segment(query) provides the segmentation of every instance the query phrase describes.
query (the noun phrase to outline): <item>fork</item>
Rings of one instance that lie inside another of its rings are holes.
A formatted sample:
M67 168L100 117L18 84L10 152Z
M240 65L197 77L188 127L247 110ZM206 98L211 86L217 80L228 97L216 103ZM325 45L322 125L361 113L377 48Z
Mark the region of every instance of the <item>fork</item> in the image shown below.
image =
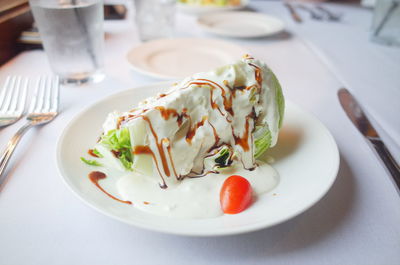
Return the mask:
M302 23L302 19L295 9L292 5L292 4L287 1L284 1L284 5L288 10L289 11L292 18L296 23Z
M27 130L35 126L43 125L51 121L56 117L58 113L59 97L59 77L40 77L36 83L34 95L31 101L28 113L26 119L27 123L20 128L14 136L10 139L4 152L0 160L0 177L2 177L4 170L8 164L9 160L15 149L19 141ZM2 181L0 181L0 188L2 185Z
M297 7L308 12L310 15L312 19L317 20L322 20L323 18L324 17L313 10L313 9L307 6L300 4L298 4Z
M329 21L334 21L332 22L339 21L341 20L341 15L339 14L335 14L330 11L330 10L325 7L321 5L317 5L315 8L326 14L327 17Z
M21 118L24 110L25 106L27 91L29 80L28 78L23 78L20 76L8 76L5 83L0 95L0 127L4 127L14 123Z

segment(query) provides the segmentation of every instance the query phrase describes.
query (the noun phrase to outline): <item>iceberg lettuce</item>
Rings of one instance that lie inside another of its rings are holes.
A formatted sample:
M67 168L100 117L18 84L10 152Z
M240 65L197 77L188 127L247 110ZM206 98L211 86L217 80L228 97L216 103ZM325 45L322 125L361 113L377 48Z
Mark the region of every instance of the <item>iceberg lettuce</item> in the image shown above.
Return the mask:
M125 169L130 170L132 169L133 157L130 137L130 133L128 128L123 128L119 129L115 129L109 131L101 137L99 144L103 145L112 152L117 159L121 162Z
M93 150L93 154L102 160L105 167L115 168L122 171L127 170L146 176L152 176L158 173L162 180L162 185L173 185L186 176L202 176L210 172L226 169L234 163L240 161L244 168L252 168L256 166L255 159L259 157L268 149L276 144L283 120L285 103L280 84L275 75L266 64L249 56L245 56L242 60L234 64L218 68L214 71L195 74L174 85L166 92L140 102L138 107L124 113L114 112L109 114L103 125L103 134ZM87 163L92 164L90 160L82 160ZM136 152L139 147L144 151Z
M271 133L266 123L261 126L256 126L256 129L254 133L254 144L255 148L254 157L257 158L264 153L267 149L271 147L272 140ZM278 128L281 128L283 121L285 105L285 102L281 87L279 82L275 75L272 71L268 71L271 76L270 83L268 84L271 88L275 90L275 100L278 107L279 120L278 121Z

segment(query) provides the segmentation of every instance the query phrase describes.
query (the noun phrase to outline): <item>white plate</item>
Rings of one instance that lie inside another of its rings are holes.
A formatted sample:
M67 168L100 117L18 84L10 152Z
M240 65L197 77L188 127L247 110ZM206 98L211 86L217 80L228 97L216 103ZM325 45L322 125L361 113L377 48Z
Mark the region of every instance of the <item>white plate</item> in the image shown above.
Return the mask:
M275 17L253 12L242 12L238 11L236 12L222 12L206 14L199 17L197 21L200 26L206 31L215 34L228 37L247 38L251 38L269 36L280 32L284 29L284 25L283 21Z
M87 175L93 169L81 162L79 158L85 155L88 149L92 147L101 132L101 126L107 113L117 109L122 110L130 109L141 100L157 93L168 87L167 83L162 83L124 91L102 100L96 103L75 117L64 130L58 142L57 151L57 162L59 170L67 186L82 200L100 212L128 224L151 230L181 235L202 236L211 236L235 234L257 230L275 225L291 218L303 212L320 200L329 189L335 180L339 165L339 154L335 141L327 129L315 118L290 102L287 102L284 124L281 131L278 145L266 153L270 156L274 156L276 161L273 165L280 175L280 181L277 187L270 192L259 197L255 203L245 211L236 215L225 215L220 217L207 219L172 219L143 212L129 205L120 203L106 196L88 180ZM102 183L109 192L114 193L114 185L107 186Z
M178 38L174 39L163 39L147 42L130 50L127 55L127 60L136 71L149 76L162 79L169 79L173 80L180 79L198 72L203 72L224 65L232 63L240 59L242 55L244 55L248 52L239 46L226 42L218 40L195 38Z
M190 4L186 4L178 3L177 6L178 11L188 14L195 15L199 15L212 12L229 11L234 10L238 10L242 9L246 7L248 3L248 0L242 0L240 5L232 6L221 6L205 5L201 6L201 5Z

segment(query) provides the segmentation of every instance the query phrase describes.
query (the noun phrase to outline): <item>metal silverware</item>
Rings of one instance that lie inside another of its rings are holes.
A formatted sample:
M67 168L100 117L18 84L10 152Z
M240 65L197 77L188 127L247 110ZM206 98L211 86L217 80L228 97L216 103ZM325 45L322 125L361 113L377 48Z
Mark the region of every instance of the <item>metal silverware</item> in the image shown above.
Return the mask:
M389 19L393 14L394 11L396 10L400 3L395 1L394 0L391 4L391 5L381 21L380 22L373 33L374 37L375 36L379 35L380 32Z
M0 95L0 127L4 127L10 125L14 123L20 119L24 111L25 104L28 84L29 79L19 76L8 76L5 83Z
M31 101L28 113L26 119L27 123L20 128L14 136L10 139L4 152L0 159L0 187L2 187L4 183L5 177L3 174L6 167L19 141L27 130L35 126L46 124L54 119L58 115L59 93L59 77L42 77L37 80L34 96Z
M400 192L400 168L393 157L390 153L374 128L364 113L361 107L356 100L348 90L343 88L338 91L339 100L344 110L349 118L355 126L360 132L367 140L379 156L382 161L391 175Z
M321 5L317 5L315 8L319 10L325 14L327 16L328 20L333 21L340 21L341 19L341 15L332 13L330 10L325 7Z
M295 9L290 3L286 2L284 4L285 6L289 11L293 20L298 23L302 23L302 19Z
M311 8L307 6L300 4L298 4L297 7L306 11L309 13L311 18L315 20L322 20L323 18L323 16L315 11Z

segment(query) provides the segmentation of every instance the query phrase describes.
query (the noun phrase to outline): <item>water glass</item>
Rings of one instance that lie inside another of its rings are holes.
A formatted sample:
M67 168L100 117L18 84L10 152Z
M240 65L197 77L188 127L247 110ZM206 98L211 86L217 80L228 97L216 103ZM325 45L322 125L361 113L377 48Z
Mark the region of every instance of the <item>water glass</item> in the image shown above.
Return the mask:
M135 12L135 20L140 39L143 41L146 41L159 38L171 37L173 33L175 14L175 8L176 0L134 0Z
M51 67L55 74L59 75L62 82L78 84L90 81L98 81L102 80L104 76L102 72L103 62L103 47L104 41L103 20L104 16L103 11L103 0L30 0L31 9L38 27L41 39Z
M380 0L376 2L375 7L374 16L372 26L371 38L373 41L389 45L400 45L400 0Z

